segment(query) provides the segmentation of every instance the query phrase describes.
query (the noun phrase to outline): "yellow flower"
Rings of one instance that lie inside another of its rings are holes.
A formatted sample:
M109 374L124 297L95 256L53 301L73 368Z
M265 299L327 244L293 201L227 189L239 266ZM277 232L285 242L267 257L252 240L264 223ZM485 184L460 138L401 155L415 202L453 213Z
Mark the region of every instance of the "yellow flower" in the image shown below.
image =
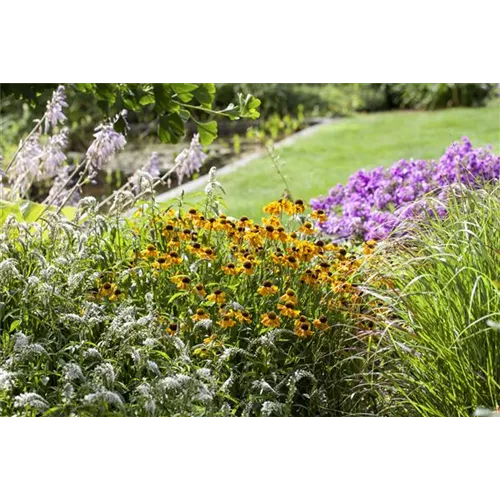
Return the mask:
M199 283L194 287L193 292L197 294L202 297L202 298L206 296L206 292L203 284Z
M224 273L228 275L237 275L238 273L238 271L234 263L229 263L225 266L221 266L223 267L221 268Z
M248 228L252 227L253 223L254 222L247 217L245 216L242 216L237 223L237 227Z
M277 239L278 239L283 242L286 242L289 238L287 233L286 232L284 227L283 226L279 226L276 230L277 234Z
M295 334L300 337L302 338L306 338L311 337L313 333L309 322L305 322L307 323L302 323L299 325L295 327Z
M171 261L168 256L169 255L160 255L152 265L155 269L164 269L162 270L168 269L171 265Z
M307 269L301 277L301 282L302 282L309 285L316 285L318 281L318 274L314 272L310 269Z
M105 282L101 287L99 291L99 292L101 296L111 296L114 292L116 288L117 287L113 284L108 282Z
M325 212L323 210L319 209L312 212L310 215L311 218L318 221L318 222L323 223L327 221L327 216Z
M144 257L155 257L159 254L158 253L155 246L152 244L148 244L145 250L141 252L141 256Z
M261 322L264 326L272 328L276 328L280 326L281 323L279 317L273 312L269 312L264 314L261 316Z
M299 227L297 231L298 231L307 235L311 235L315 233L314 232L313 225L309 222L305 222L304 224Z
M307 317L303 315L301 315L295 320L294 324L295 326L299 326L302 323L307 323L309 321Z
M294 255L291 255L284 257L281 262L284 265L293 269L297 269L299 267L299 263L297 259Z
M372 239L365 242L363 246L363 253L366 255L373 253L377 243L376 241Z
M280 215L282 210L282 206L280 202L274 201L264 207L263 210L266 214L267 213L274 215Z
M169 259L172 264L180 264L182 263L182 259L176 251L171 251L169 254Z
M281 224L280 220L275 216L274 215L268 218L264 218L263 217L262 222L264 225L265 226L269 225L275 227L273 228L277 228L282 225Z
M295 292L291 289L287 289L284 295L281 296L279 300L281 302L290 302L294 304L295 306L298 302L298 300Z
M293 205L287 213L289 215L303 213L305 210L305 208L303 200L299 199L297 199L294 203Z
M263 233L262 233L264 237L272 240L276 240L280 237L276 229L273 225L267 224L264 228Z
M178 330L178 326L176 323L172 323L170 324L169 324L166 331L171 335L173 335L177 334Z
M110 301L116 301L124 298L124 294L123 293L120 289L116 288L114 291L114 292L109 298Z
M182 276L175 276L171 278L171 281L176 284L177 288L185 290L188 290L191 282L190 278L184 275L185 276L180 275Z
M216 339L216 335L214 334L210 335L210 336L203 339L203 343L205 344L209 344L215 341Z
M236 323L232 318L232 314L224 314L221 319L218 323L222 328L229 328L233 327Z
M294 309L295 306L293 302L287 302L284 304L278 304L277 308L279 309L281 315L292 318L296 318L300 313L300 311Z
M202 247L201 247L200 243L195 242L191 245L186 245L186 250L190 253L199 257L201 257L203 253Z
M207 299L209 301L220 304L224 304L226 301L225 293L219 289L217 289L213 291L213 293L208 296Z
M263 296L276 294L278 291L278 287L274 285L269 281L264 281L262 285L263 286L259 286L258 293Z
M250 275L254 273L255 271L255 266L253 262L249 260L245 260L242 265L242 272L243 272L248 275Z
M235 318L241 323L245 322L246 323L251 323L252 320L250 315L248 311L245 310L241 311L239 310L235 312Z
M215 252L210 248L203 248L202 251L201 257L210 260L214 260L216 257Z
M194 322L198 322L198 321L210 319L210 315L203 309L202 308L198 308L195 314L191 316L192 321Z
M323 315L313 321L313 323L314 327L321 331L325 330L329 328L328 320L326 316Z

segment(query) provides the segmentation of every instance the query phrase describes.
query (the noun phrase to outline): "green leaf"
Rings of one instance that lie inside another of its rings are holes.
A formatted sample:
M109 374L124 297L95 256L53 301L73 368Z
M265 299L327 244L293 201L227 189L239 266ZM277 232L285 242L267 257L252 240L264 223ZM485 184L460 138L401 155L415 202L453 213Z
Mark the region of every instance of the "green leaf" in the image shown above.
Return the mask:
M169 84L154 84L153 88L154 92L155 100L156 105L155 106L156 111L159 115L163 114L167 112L177 112L180 106L172 101L172 90Z
M0 225L2 225L10 214L14 215L18 221L22 221L23 217L20 209L17 204L8 202L0 199Z
M164 115L160 118L158 128L158 135L160 139L163 143L177 143L184 135L184 123L178 113L169 113L171 114Z
M9 333L11 333L15 331L20 325L21 324L21 320L17 319L12 322L9 329Z
M155 103L155 98L153 94L147 94L145 95L144 95L140 98L139 103L143 106L144 106Z
M193 93L194 96L203 107L211 108L212 103L216 92L216 88L214 84L210 83L202 83Z
M192 91L198 89L198 84L182 83L174 83L171 84L172 88L177 95L178 98L183 102L187 103L191 101L193 97Z
M200 137L200 143L203 145L210 145L217 136L217 125L216 121L212 121L204 123L197 122L197 127Z

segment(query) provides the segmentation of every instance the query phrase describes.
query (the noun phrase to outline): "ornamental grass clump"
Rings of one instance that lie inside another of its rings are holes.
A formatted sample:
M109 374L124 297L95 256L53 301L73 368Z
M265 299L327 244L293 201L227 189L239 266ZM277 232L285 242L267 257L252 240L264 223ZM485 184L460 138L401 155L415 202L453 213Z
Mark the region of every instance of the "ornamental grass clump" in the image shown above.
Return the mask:
M473 189L479 189L500 179L500 157L487 148L474 148L465 136L461 141L453 143L439 161L411 160L401 160L387 169L380 167L370 171L360 170L351 176L345 186L340 184L330 190L328 195L311 201L312 207L317 210L321 210L328 216L318 225L324 232L340 239L383 239L392 233L406 229L406 221L429 215L441 217L445 215L450 189L457 185L465 185Z
M415 225L412 232L404 238L386 242L386 255L378 254L377 269L372 272L378 283L372 290L373 294L385 304L383 308L372 310L377 330L381 333L375 341L369 343L369 359L365 387L372 391L375 387L379 394L377 406L379 414L393 416L472 416L477 408L497 409L500 405L500 193L498 187L493 190L456 189L448 204L446 218L442 220L436 218ZM383 281L387 286L379 287Z

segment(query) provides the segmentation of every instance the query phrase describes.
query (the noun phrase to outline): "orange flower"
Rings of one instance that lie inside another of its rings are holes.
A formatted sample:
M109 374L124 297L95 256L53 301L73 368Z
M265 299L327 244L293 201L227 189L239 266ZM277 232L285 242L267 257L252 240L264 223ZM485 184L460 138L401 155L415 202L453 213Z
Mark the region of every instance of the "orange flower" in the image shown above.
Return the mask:
M230 263L229 262L226 266L222 266L222 268L221 268L224 273L228 275L236 275L238 274L238 270L235 265L236 264Z
M265 326L271 328L275 328L279 327L281 323L279 317L273 312L268 312L270 313L266 313L261 316L261 323Z
M296 318L300 313L300 311L294 309L295 306L293 302L287 302L284 304L278 304L277 308L279 309L281 315L284 316L292 318Z
M298 302L298 300L295 292L291 289L287 289L284 295L281 296L279 300L281 302L292 302L295 306Z
M325 330L329 328L328 320L326 316L323 315L313 321L313 323L314 327L321 331Z
M182 263L182 259L176 251L171 251L169 254L169 259L172 264L180 264Z
M195 314L191 316L191 318L193 321L194 322L198 322L198 321L210 319L210 315L203 309L202 308L198 308Z
M212 294L210 294L207 298L207 300L218 304L224 304L226 301L226 297L224 292L219 289L215 289Z
M202 298L206 296L206 292L203 284L199 283L194 287L193 291L201 297L203 297Z
M171 335L175 335L178 331L178 326L176 323L173 323L169 324L166 331Z
M295 334L300 337L302 338L306 338L311 337L313 333L309 322L305 322L295 327Z
M175 276L171 278L171 281L176 284L177 288L185 290L188 290L190 285L191 281L189 277L184 275L179 275L181 276Z
M274 285L269 281L264 281L262 285L262 286L259 287L258 292L260 295L264 296L276 294L278 291L278 287Z
M242 270L245 274L250 275L254 273L255 271L255 263L249 260L245 260L242 265Z
M314 230L313 225L309 222L305 222L304 224L299 227L297 231L303 233L307 235L311 235L314 234Z
M312 212L310 215L311 218L318 221L318 222L323 223L327 221L327 216L325 212L323 210L319 209Z
M218 323L222 328L230 328L235 325L236 325L236 322L232 319L232 315L230 314L224 314L221 319Z
M245 322L246 323L251 323L252 320L250 315L248 311L245 310L241 311L239 310L235 312L235 318L241 323Z

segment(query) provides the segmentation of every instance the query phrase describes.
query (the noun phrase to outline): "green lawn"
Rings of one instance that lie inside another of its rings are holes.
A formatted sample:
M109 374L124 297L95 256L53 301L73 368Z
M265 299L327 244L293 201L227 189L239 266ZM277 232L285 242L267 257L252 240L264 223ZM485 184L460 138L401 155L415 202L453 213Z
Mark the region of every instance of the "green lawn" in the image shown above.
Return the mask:
M298 140L293 144L279 151L293 197L306 200L328 191L330 187L339 182L345 182L351 173L361 168L373 168L380 165L387 166L402 158L438 158L450 143L467 135L475 146L493 145L496 152L500 151L500 108L489 108L469 109L465 108L430 112L400 111L356 116L325 126L312 135ZM264 157L233 173L225 175L220 171L219 179L226 191L227 213L234 216L246 215L257 219L261 217L261 206L282 195L284 187L269 157Z

